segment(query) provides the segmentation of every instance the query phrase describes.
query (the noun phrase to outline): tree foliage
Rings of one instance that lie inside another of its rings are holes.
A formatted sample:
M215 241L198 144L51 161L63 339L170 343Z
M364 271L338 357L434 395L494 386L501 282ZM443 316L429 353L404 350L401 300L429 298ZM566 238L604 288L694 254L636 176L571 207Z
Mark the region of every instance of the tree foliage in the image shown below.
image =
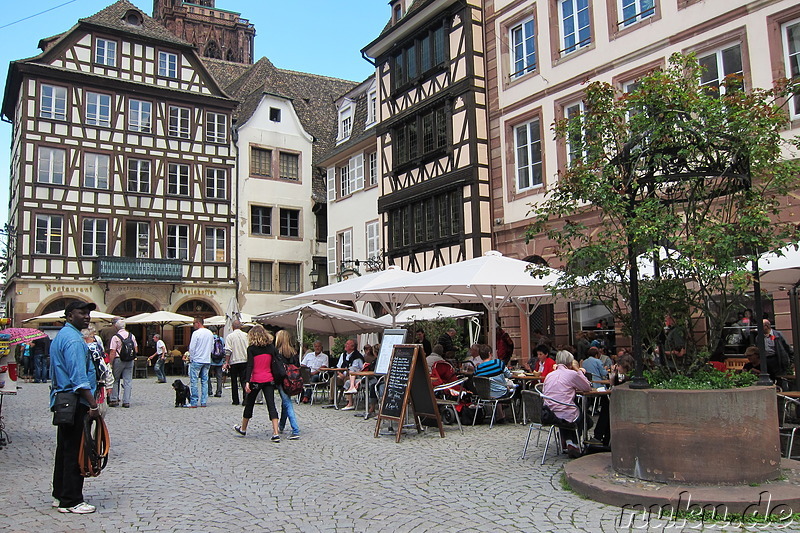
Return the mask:
M769 90L744 87L742 78L729 77L720 88L700 86L701 68L694 56L673 55L666 68L643 76L631 92L624 94L606 82L591 82L585 90L585 113L555 123L555 136L564 140L572 161L542 202L532 206L528 239L547 237L554 243L556 255L568 266L555 291L560 294L605 303L627 330L630 326L630 274L629 247L638 258L643 343L652 347L662 328L664 313L670 313L691 332L701 317L709 321L709 341L713 347L721 337L724 323L738 299L751 285L751 261L759 255L798 241L797 215L783 204L786 194L798 187L797 139L784 137L789 117L784 105L792 85L785 80Z

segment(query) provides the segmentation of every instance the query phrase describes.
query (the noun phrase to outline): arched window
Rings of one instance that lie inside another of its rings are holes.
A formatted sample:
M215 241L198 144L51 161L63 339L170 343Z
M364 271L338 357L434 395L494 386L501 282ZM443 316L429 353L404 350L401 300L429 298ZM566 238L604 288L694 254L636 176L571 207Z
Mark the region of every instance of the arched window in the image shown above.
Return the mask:
M212 306L204 301L200 300L190 300L185 302L177 309L177 313L195 317L207 318L217 314Z
M211 40L206 46L205 57L218 59L222 58L221 52L216 42Z
M229 49L227 52L226 56L226 60L228 61L235 62L239 60L235 57L235 55L233 49Z
M78 301L84 301L77 298L60 298L53 301L44 308L40 314L46 314L58 311L63 311L70 303Z
M157 311L157 309L150 303L140 299L129 299L117 305L114 309L111 314L123 317L128 317L143 313L148 313Z

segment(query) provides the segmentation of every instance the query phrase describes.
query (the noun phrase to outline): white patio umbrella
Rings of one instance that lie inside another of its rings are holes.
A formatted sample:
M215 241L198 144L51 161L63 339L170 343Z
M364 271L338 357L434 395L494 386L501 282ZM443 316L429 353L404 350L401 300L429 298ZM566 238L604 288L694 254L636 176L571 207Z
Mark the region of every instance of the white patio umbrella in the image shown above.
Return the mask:
M517 259L506 257L496 251L488 251L481 257L440 267L420 274L406 283L398 284L384 284L368 288L365 293L382 293L413 294L417 297L428 295L452 295L462 301L483 303L489 313L490 341L493 351L496 351L496 318L498 310L514 297L522 297L544 293L547 286L557 281L560 274L556 269L542 278L533 277L529 271L530 263Z
M382 322L388 327L393 325L392 319L395 318L394 325L406 325L418 321L439 320L445 318L465 318L482 315L483 313L479 311L472 311L450 307L440 306L432 306L430 307L418 307L406 308L402 310L394 317L390 315L386 315L377 319Z
M303 331L306 329L313 332L334 335L341 335L379 331L385 328L385 324L375 319L354 311L319 303L306 303L287 309L255 316L253 320L266 324L287 328L296 327L299 342L302 342Z
M391 286L413 284L413 280L422 274L405 271L396 266L392 265L385 270L372 273L288 297L284 300L341 300L371 302L380 302L391 317L396 317L400 310L408 306L424 306L434 304L446 304L469 303L474 301L470 295L466 295L461 298L455 292L446 294L418 293L383 291L371 292L372 288L387 285Z
M126 319L127 324L154 324L161 325L163 327L167 325L177 326L191 324L194 322L194 318L190 316L164 311L158 311L151 313L147 313Z
M788 245L780 250L780 255L777 253L767 253L760 257L758 263L762 288L775 289L782 287L788 289L796 285L800 284L800 250L796 249L795 245Z
M42 323L60 321L65 321L64 310L60 310L27 319L22 322L28 324L37 323ZM99 321L110 322L115 315L104 313L96 310L91 312L90 316L92 321Z
M225 326L228 319L227 315L217 315L204 319L204 325L209 326ZM250 323L254 323L253 315L246 313L238 312L238 318L242 324Z

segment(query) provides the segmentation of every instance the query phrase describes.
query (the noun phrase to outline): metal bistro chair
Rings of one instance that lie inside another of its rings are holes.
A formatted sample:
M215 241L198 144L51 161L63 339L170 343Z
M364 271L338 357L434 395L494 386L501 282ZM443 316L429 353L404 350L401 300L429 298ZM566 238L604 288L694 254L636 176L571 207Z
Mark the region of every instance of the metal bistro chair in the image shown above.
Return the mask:
M304 391L311 389L312 393L310 403L310 405L313 405L316 395L319 390L326 391L328 386L328 380L325 372L320 374L320 378L318 382L312 382L311 377L311 371L309 367L304 366L300 366L300 371L304 386ZM302 395L298 395L297 400L299 404Z
M514 422L516 425L516 417L513 399L513 395L505 396L498 398L491 398L491 381L488 377L480 376L473 376L472 380L477 396L477 407L480 408L488 404L492 404L492 414L489 427L490 430L493 426L498 403L508 403L511 407ZM473 427L477 418L477 409L473 419Z
M148 375L147 359L143 357L135 357L134 360L133 378L142 378L147 379Z
M784 456L788 459L792 459L792 454L795 436L796 432L800 427L796 422L787 426L786 422L787 412L790 410L791 406L795 406L795 416L799 415L800 400L799 400L782 395L779 392L779 396L783 401L783 406L779 431L779 434L787 438L786 450Z
M574 432L576 437L576 444L581 452L582 454L583 450L577 423L573 422L574 423L549 425L548 435L540 464L543 466L553 433L556 428ZM564 403L549 397L542 393L543 383L540 383L535 386L535 390L542 400L542 404L545 399L557 404L574 407L580 409L580 407L574 403Z
M437 406L443 414L447 412L451 413L458 426L463 436L463 429L458 411L456 409L457 401L447 399L440 397L446 394L449 390L461 385L468 380L466 376L452 382L443 384L438 386L433 389L435 394L440 393L436 397Z
M535 390L522 390L521 395L526 417L530 420L529 430L525 442L521 458L525 459L528 446L533 429L538 429L536 446L538 446L542 431L544 431L544 426L541 420L541 416L543 401L540 395Z

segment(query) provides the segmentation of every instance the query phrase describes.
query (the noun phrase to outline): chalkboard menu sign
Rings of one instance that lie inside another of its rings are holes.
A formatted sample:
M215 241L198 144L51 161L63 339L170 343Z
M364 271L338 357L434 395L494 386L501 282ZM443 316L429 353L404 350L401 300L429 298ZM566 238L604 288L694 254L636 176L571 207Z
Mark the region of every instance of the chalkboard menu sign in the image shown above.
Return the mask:
M418 432L422 432L419 417L423 415L435 418L438 423L441 437L444 437L444 431L432 387L425 357L422 355L420 345L408 345L398 344L393 347L392 355L388 368L383 395L380 403L375 432L375 437L379 435L380 424L383 419L398 421L398 429L395 441L399 442L402 428L402 423L405 419L407 407L410 401L413 408L415 422Z
M407 330L403 329L384 329L380 350L377 361L375 365L375 373L379 375L383 375L387 373L392 355L394 346L405 342Z

